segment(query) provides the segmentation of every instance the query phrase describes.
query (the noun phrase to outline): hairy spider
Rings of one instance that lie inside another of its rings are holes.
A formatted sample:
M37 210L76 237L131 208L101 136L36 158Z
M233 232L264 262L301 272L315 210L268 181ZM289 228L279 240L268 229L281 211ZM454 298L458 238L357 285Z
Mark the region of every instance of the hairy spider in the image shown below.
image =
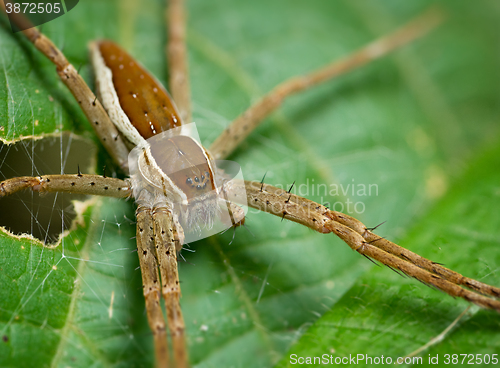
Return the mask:
M331 236L321 236L286 220L250 213L248 220L253 236L243 230L229 246L231 234L196 245L196 251L181 268L182 299L191 363L210 365L270 366L280 358L306 324L328 311L326 315L295 349L344 355L354 352L375 355L406 355L445 328L463 309L463 304L384 270L368 269L371 264ZM403 237L403 228L411 225L445 190L446 183L457 177L451 174L464 161L463 146L472 147L485 140L470 123L483 113L484 131L488 131L489 104L456 87L436 65L434 51L446 46L464 49L477 43L457 36L448 42L446 31L453 32L453 17L442 32L420 41L386 62L378 63L293 100L265 126L261 127L234 156L243 166L247 178L260 178L267 170L266 183L283 184L286 191L295 180L295 192L308 187L308 198L335 205L335 196L326 194L320 183L340 183L345 192L348 184L378 185L379 193L368 196L347 191L344 196L364 205L364 212L352 207L350 213L373 225L386 220L383 235ZM3 345L7 365L34 365L40 358L57 364L86 365L88 361L134 366L153 361L151 335L147 329L137 272L133 272L136 254L129 254L134 242L128 240L133 229L121 216L133 217L130 207L115 200L99 199L84 209L78 208L81 219L64 239L64 245L49 251L25 238L14 241L12 235L2 233L2 268L5 272L2 300L13 300L14 309L1 304ZM207 143L213 141L226 124L250 103L279 82L346 55L393 27L389 13L399 26L423 9L356 8L356 3L344 4L319 3L314 7L288 2L243 4L236 14L228 3L191 4L190 46L195 118ZM114 5L91 1L47 26L46 32L65 50L73 64L86 63L82 45L93 38L114 37L158 75L162 75L160 52L162 12L158 2ZM490 216L469 216L475 200L454 206L445 204L475 186L464 180L464 189L457 185L446 200L412 231L407 241L430 257L475 278L491 273L499 262L493 247L477 250L477 244L494 243ZM76 112L75 104L55 86L52 67L32 52L25 41L2 30L2 41L15 50L13 60L28 59L23 70L37 81L7 80L7 124L2 124L5 141L29 134L48 135L60 127L38 127L36 120L44 124L53 117L47 102L39 116L32 102L39 93L50 102L49 95L65 105L64 114ZM496 314L475 313L472 324L457 336L487 336L489 330L479 325L499 324ZM39 352L29 355L26 350L8 350L28 337ZM478 9L457 10L481 31ZM81 116L73 121L60 118L64 129L84 130ZM392 334L414 338L416 330L420 340L411 345L392 342ZM122 250L123 269L113 268L112 246ZM469 60L452 55L456 68L470 69L476 59ZM122 25L108 30L106 19L119 12ZM2 57L9 80L14 67L6 54ZM481 60L478 75L495 69ZM442 227L432 223L448 216L454 218ZM487 215L495 202L480 204ZM486 278L490 284L500 284L494 273ZM483 171L477 172L486 184L491 182ZM446 89L451 102L442 96L441 88ZM486 353L492 345L477 344ZM256 32L249 37L245 33L256 26ZM34 92L47 80L50 86ZM63 33L73 21L71 34ZM366 334L353 334L354 330L366 330Z

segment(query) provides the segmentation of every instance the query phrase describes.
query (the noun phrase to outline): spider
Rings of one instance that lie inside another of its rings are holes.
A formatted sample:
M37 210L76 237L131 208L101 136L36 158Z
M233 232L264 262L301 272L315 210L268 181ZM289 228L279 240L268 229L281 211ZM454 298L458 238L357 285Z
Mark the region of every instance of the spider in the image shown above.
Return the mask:
M192 360L215 365L218 361L223 367L235 362L245 366L256 365L254 366L269 365L276 360L276 354L284 349L282 345L290 346L288 342L295 339L294 331L288 332L290 328L294 329L303 327L302 324L311 321L310 314L322 313L334 305L334 309L328 314L331 316L342 311L341 317L333 317L334 330L346 325L339 322L344 321L337 318L345 318L349 321L356 321L358 327L363 327L367 321L362 318L381 310L389 309L391 314L404 314L401 318L390 316L386 322L376 317L370 320L378 325L377 331L381 331L380 327L387 323L386 327L393 326L399 323L403 326L400 333L404 335L405 330L408 329L408 325L418 324L419 330L428 326L432 326L428 332L431 337L439 331L439 327L435 327L437 320L439 326L448 324L446 318L450 307L456 311L458 302L453 300L449 301L440 301L441 295L435 296L424 287L420 288L413 283L409 283L397 275L388 274L387 270L370 271L369 276L362 277L358 284L354 285L347 295L341 298L345 291L351 287L353 281L348 278L354 278L371 264L354 253L348 251L347 247L343 246L344 251L334 254L332 248L341 248L341 242L336 243L329 235L326 240L318 239L319 235L311 233L308 229L303 230L297 225L287 223L278 218L270 220L268 215L265 220L258 221L257 216L251 215L247 222L250 222L255 237L251 244L266 246L261 254L251 247L243 247L251 236L237 235L236 240L231 246L227 246L228 241L211 240L204 246L197 247L197 253L187 259L191 262L196 263L196 267L186 264L181 266L180 272L183 283L183 294L182 303L185 315L188 331L190 349L192 356ZM249 142L261 148L266 146L269 150L266 154L271 157L263 157L259 149L252 149L249 157L245 158L242 151L237 157L241 159L242 167L249 166L252 173L257 173L262 176L262 166L271 166L271 162L275 162L275 156L280 150L284 161L284 168L279 177L276 172L272 172L266 176L266 181L278 184L284 182L291 184L298 176L304 179L309 175L309 171L301 171L300 166L293 163L290 157L293 149L302 150L306 155L304 161L320 167L307 170L315 172L316 181L322 176L329 179L331 174L325 173L326 164L322 163L318 158L313 159L316 147L300 148L300 141L293 129L294 124L290 123L278 116L275 120L272 128L258 132L257 138ZM293 113L298 115L297 124L301 128L300 133L305 135L310 130L314 130L316 119L324 118L321 109L326 109L325 105L329 106L331 102L324 102L326 100L331 101L334 97L343 98L348 97L338 97L335 93L323 86L318 92L312 92L304 101L310 103L319 99L317 93L324 93L319 97L323 103L317 110L316 106L313 110L306 109L305 114L301 111L296 112L297 107L288 107ZM71 334L77 331L85 331L84 335L88 334L88 330L82 328L85 321L74 319L81 323L77 329L73 330L68 327L60 330L56 327L51 326L51 316L36 316L28 322L33 322L42 332L53 328L53 333L57 336L67 337L68 342L64 348L70 351L65 354L58 350L53 356L61 361L66 358L70 360L75 351L83 351L78 349L78 337ZM402 212L401 208L406 201L394 199L394 205L390 201L390 197L386 195L381 201L379 198L367 200L366 207L370 207L370 200L374 202L378 212L377 215L362 214L375 224L381 221L381 208L385 207L385 219L389 216L388 228L394 227L398 217ZM203 32L205 28L201 28L199 32L192 34L193 43L202 49L195 49L194 53L201 53L208 56L217 57L216 61L220 63L228 62L222 53L214 53L210 43L201 46L200 40L205 40ZM330 349L334 349L338 352L348 352L357 345L345 341L339 337L342 333L336 334L330 330L331 335L319 346L325 345ZM123 345L116 347L106 339L107 346L98 348L100 352L106 352L111 357L113 353L120 352L122 362L128 361L129 356ZM340 146L334 151L334 155L347 150L343 145L341 137L329 137L317 146L324 147L336 143ZM363 84L363 80L371 74L365 71L357 79L353 77L347 77L348 87L340 88L339 96L355 84ZM123 326L116 322L116 314L119 307L115 303L115 317L108 319L123 341L123 336L130 336L124 332ZM333 277L333 273L338 273L339 262L349 264L348 268L357 269L359 271L352 271L345 277ZM359 144L359 150L367 144L362 138L371 142L366 136L348 130L355 128L346 124L346 134L351 134L361 140ZM299 285L314 285L319 282L325 284L318 287L320 299L315 299L313 287L301 292ZM223 108L219 110L229 114L223 107L229 103L217 95L217 101L222 101L210 106L210 111L216 111L218 106ZM206 118L202 107L206 105L207 94L203 90L199 92L200 98L198 103L202 106L199 118ZM218 75L206 72L209 80L208 86L221 84L225 81L217 80ZM485 320L494 323L496 316L490 317L490 314L479 314L479 321L485 324ZM139 340L137 336L149 336L144 330L131 328L135 341ZM145 348L137 343L124 344L127 348L142 352ZM243 107L236 111L243 103L236 101L229 100L233 105L229 111L234 111L235 116ZM103 290L102 299L109 303L111 296L111 290ZM90 287L85 285L81 287L86 290L83 295L87 296L96 290L95 286ZM303 19L308 13L303 13L304 9L296 10L295 19ZM473 276L478 269L483 269L479 263L470 268L469 276ZM192 67L192 79L195 80L203 73ZM332 272L322 276L312 271L316 269L325 269ZM270 88L272 87L271 81L267 81L269 75L263 75L263 85ZM209 131L213 127L206 127L206 134L211 140L217 135ZM448 259L450 250L438 257L428 257L434 259ZM280 78L274 77L277 81L285 79L288 75L298 74L294 69L289 73ZM395 290L391 289L387 290L387 284L392 284L403 285L400 290L397 285ZM462 273L467 273L462 265L453 264L453 268L459 269ZM277 127L285 138L280 137L270 130ZM239 77L238 73L230 69L227 64L222 64L226 72L235 73ZM92 227L89 221L85 226L89 235L93 233ZM268 38L264 36L254 41L258 46ZM7 321L15 318L13 311L7 311ZM332 154L329 150L324 151L320 150L316 155L323 153L325 158ZM288 254L284 254L281 244L288 244ZM205 20L207 10L202 7L199 11ZM80 353L76 355L78 361L82 361L86 355ZM324 61L312 66L318 66L333 58L330 54ZM193 288L204 289L200 292L188 290L188 284ZM97 19L91 21L90 26L102 23ZM451 241L445 239L441 245L450 246ZM283 57L283 50L277 49L275 54ZM95 325L90 325L91 332L99 331ZM240 337L235 340L230 340L230 333ZM121 206L114 201L105 201L106 205L113 202L113 206ZM58 278L58 272L51 272L50 277ZM143 300L135 304L142 307L136 309L143 310ZM238 82L247 87L246 80L239 79ZM311 16L321 14L321 10L315 10L318 12L309 13ZM315 138L312 138L312 131L308 139L319 139L317 130ZM326 125L317 126L320 134ZM202 296L202 300L194 300L195 295ZM259 17L266 12L261 7L262 11L257 13ZM302 65L300 71L303 72L309 69ZM89 39L103 36L103 34L93 35ZM230 290L234 290L234 298L230 298ZM430 179L435 178L439 179L439 175L430 175ZM324 255L328 255L328 262L323 262ZM352 167L357 163L348 162L347 166ZM68 43L65 49L76 47ZM56 271L62 272L62 262ZM316 342L320 334L311 337ZM265 347L265 353L255 354ZM251 267L245 264L249 259L252 263ZM140 321L145 325L147 324L143 316ZM428 242L432 240L419 238L419 243L423 240ZM415 131L416 138L423 132ZM83 277L83 282L88 282L89 277ZM418 300L423 295L427 296L423 301ZM24 304L22 311L30 310ZM100 334L101 338L111 336L106 334ZM148 29L139 32L145 32L150 38ZM216 274L222 274L222 279L217 278ZM275 299L285 298L284 303ZM108 315L107 310L104 317L99 318L107 319ZM226 304L224 308L219 308L219 304ZM334 173L340 172L342 168L337 168ZM384 285L379 284L379 280L389 280L383 281ZM327 319L323 326L330 325ZM304 313L296 313L297 308ZM478 328L483 334L488 332ZM403 225L409 224L400 219ZM416 298L418 305L414 307L415 299ZM423 143L415 139L416 144ZM379 279L380 275L383 271L383 278ZM153 13L155 8L150 3ZM234 16L227 18L234 21ZM386 175L391 170L386 168ZM269 222L266 227L262 222ZM133 295L140 296L140 291ZM279 8L283 11L289 7ZM389 217L391 210L395 213ZM337 139L331 143L329 139ZM349 177L346 181L348 182L353 178ZM490 265L495 265L494 261L491 261ZM79 267L88 267L83 261L84 265ZM183 273L191 273L190 277ZM298 52L294 49L293 56ZM462 261L469 260L466 256ZM196 279L197 283L189 282ZM224 32L224 37L227 37L227 32ZM344 52L339 52L339 55L344 55ZM405 139L411 139L402 134ZM226 240L232 237L228 234ZM295 270L300 270L298 276ZM106 231L113 232L113 230L106 229ZM29 303L30 309L34 305ZM368 352L364 348L361 352ZM379 349L378 352L387 353ZM372 139L381 139L379 136ZM498 282L491 281L492 285ZM319 202L321 196L316 198ZM309 250L306 246L314 248ZM90 269L91 262L87 265ZM48 284L52 279L47 279ZM234 307L235 302L239 307ZM321 53L321 49L315 51ZM312 53L306 53L309 57ZM375 88L379 85L375 82ZM348 116L349 112L343 112ZM195 120L199 119L195 114ZM291 149L285 145L291 145ZM371 166L369 160L367 166ZM287 259L279 258L287 256ZM18 276L12 276L13 280ZM109 305L106 302L106 310ZM145 27L151 26L146 23ZM208 286L206 281L211 282ZM224 311L230 312L225 315ZM219 350L222 345L223 351ZM96 13L94 8L92 14ZM130 11L129 16L134 13ZM93 210L99 212L98 208ZM230 281L223 279L227 277ZM374 300L370 298L377 296ZM364 43L360 42L359 47ZM378 180L383 181L379 176ZM298 253L293 257L294 252ZM74 279L78 278L73 274ZM71 12L67 17L71 17ZM140 33L135 36L140 37ZM328 38L332 36L328 33ZM72 50L67 50L70 54ZM263 62L268 66L268 62ZM387 79L382 82L387 83ZM48 271L44 271L46 276ZM395 350L394 354L400 350ZM411 296L412 301L408 300ZM281 58L276 56L277 60ZM123 235L120 240L124 239ZM193 20L194 24L198 24ZM391 196L395 194L391 192ZM226 364L219 362L227 362Z

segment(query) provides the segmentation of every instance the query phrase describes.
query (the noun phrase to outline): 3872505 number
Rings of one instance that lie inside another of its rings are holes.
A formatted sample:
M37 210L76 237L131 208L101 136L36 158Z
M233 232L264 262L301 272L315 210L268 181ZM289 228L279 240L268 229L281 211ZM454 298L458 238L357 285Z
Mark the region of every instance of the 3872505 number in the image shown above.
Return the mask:
M499 360L498 359L498 354L444 354L444 364L470 364L468 365L477 364L498 364Z
M30 2L22 3L17 3L5 2L6 10L8 14L12 13L19 14L17 13L30 14L55 13L61 13L61 2L49 3L51 2L43 3L28 3Z

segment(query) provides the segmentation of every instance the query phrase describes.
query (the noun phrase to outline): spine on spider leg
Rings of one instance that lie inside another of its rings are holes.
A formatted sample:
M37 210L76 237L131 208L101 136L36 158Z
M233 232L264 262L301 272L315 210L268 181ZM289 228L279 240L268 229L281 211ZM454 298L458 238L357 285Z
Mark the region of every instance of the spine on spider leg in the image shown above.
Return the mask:
M354 230L335 221L330 221L326 226L329 230L338 236L354 250L363 255L378 261L394 270L398 270L410 277L412 277L430 286L432 286L454 297L460 297L483 308L493 309L500 313L500 302L461 287L410 262L406 261L375 246L366 242L364 238Z
M156 366L166 368L170 366L169 361L168 344L167 340L166 327L163 314L160 303L160 282L155 254L154 237L154 227L152 217L152 211L150 208L139 206L136 211L137 225L137 243L143 286L143 292L145 299L148 321L154 337Z
M0 197L11 195L18 191L28 188L40 193L51 192L62 192L76 194L93 195L97 195L120 198L126 198L131 196L131 191L130 184L126 181L114 178L108 178L96 175L91 175L78 174L74 175L47 175L36 177L19 177L6 180L0 183Z
M162 206L154 208L153 213L154 231L157 257L159 265L162 284L162 293L165 301L165 305L167 312L167 318L172 341L176 365L177 368L188 368L187 349L185 339L185 326L179 301L181 294L178 272L176 249L176 239L174 233L174 223L172 214L168 208Z

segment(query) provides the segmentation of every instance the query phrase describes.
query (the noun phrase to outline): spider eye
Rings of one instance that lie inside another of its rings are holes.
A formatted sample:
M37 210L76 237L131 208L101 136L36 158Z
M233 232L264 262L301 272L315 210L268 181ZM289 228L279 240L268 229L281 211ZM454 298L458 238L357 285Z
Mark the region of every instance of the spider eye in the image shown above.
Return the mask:
M206 170L205 175L207 178L210 177L209 171L208 173Z
M189 185L193 184L193 182L191 178L189 176L186 180L186 183Z
M194 178L194 181L198 183L199 181L199 179L196 175Z
M202 189L202 186L198 184L196 187L198 189Z
M202 173L201 178L201 180L204 181L205 177Z

